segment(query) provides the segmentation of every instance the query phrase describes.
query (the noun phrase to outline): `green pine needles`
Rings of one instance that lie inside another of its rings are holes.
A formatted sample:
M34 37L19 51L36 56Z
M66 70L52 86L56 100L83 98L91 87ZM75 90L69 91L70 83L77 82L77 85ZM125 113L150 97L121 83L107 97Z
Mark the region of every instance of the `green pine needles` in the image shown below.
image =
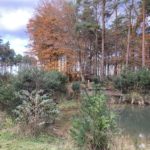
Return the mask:
M30 93L27 91L21 91L21 93L19 95L20 99L22 99L22 104L18 106L17 107L14 111L14 112L16 116L16 121L20 122L26 129L30 129L30 133L32 133L32 135L39 133L39 131L43 129L46 125L49 125L54 123L58 113L59 112L56 106L56 103L54 103L53 99L49 98L49 96L48 95L43 93L43 90L37 91L36 92L35 90Z
M106 103L106 99L104 95L102 94L100 95L98 95L89 97L85 97L81 105L80 114L79 116L73 119L73 126L71 130L71 134L73 138L79 146L85 148L85 149L98 150L108 150L110 147L111 136L116 126L115 116L114 113L109 110Z

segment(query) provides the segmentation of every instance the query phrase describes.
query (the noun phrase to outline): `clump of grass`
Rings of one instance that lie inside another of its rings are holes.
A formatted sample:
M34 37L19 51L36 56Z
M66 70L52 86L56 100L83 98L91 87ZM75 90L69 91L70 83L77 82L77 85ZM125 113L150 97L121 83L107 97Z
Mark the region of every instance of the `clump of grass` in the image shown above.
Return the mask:
M0 149L3 150L35 150L33 149L40 150L61 150L77 150L73 144L73 143L68 140L70 139L64 139L60 138L50 135L40 135L40 136L35 138L33 137L25 137L19 136L11 132L5 131L1 131L0 134Z
M59 109L62 110L67 110L78 109L79 106L78 105L77 101L73 100L69 100L71 101L63 101L63 102L59 104Z
M140 139L139 138L139 137L133 139L130 135L126 135L120 134L122 135L115 135L113 138L113 145L111 145L111 150L149 150L150 148L150 144L146 142L146 138L144 141Z

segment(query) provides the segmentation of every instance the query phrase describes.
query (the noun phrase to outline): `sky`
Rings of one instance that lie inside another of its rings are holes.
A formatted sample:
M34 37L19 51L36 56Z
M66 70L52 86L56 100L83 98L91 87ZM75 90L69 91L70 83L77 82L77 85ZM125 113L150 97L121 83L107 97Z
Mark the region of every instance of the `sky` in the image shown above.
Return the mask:
M0 0L0 36L4 41L5 42L9 41L10 43L10 47L15 50L16 53L18 54L22 54L28 50L29 49L27 46L29 43L29 38L28 36L26 27L29 20L33 15L35 9L38 5L39 4L39 0ZM149 25L150 23L150 16L149 18Z
M5 42L9 41L10 43L10 47L15 50L16 53L19 54L24 54L24 52L28 51L29 48L27 46L29 43L29 38L28 36L26 27L29 20L33 15L34 11L37 6L39 2L39 0L0 0L0 36L3 40Z

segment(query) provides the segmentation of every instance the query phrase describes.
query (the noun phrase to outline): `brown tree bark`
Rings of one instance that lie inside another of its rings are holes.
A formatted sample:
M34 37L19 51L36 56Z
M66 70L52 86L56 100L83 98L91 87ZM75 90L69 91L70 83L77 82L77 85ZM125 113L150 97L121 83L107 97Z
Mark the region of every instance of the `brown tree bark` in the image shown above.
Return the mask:
M142 20L143 18L142 27L142 67L145 67L145 0L143 0L142 9Z
M101 66L102 64L101 69L101 77L104 78L105 74L105 69L104 71L105 67L104 64L105 66L104 61L105 63L105 57L104 59L105 55L105 12L106 0L102 0L102 59Z
M126 58L126 68L128 68L129 64L129 59L130 51L130 47L131 33L131 18L132 12L131 14L132 9L130 6L129 10L129 14L128 23L128 30L127 41L127 45Z

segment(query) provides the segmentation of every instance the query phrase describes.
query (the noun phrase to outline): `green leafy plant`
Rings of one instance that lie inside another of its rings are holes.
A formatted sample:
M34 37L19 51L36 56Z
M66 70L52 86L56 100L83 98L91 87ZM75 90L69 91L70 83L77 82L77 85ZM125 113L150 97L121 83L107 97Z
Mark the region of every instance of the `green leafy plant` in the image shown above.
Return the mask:
M20 104L14 111L15 116L16 114L16 121L20 123L21 125L25 126L26 129L29 129L30 132L28 133L36 134L47 125L53 124L54 123L58 113L58 110L56 106L56 102L55 104L52 98L51 100L48 95L43 93L43 91L42 90L38 91L35 91L35 90L30 93L27 91L21 91L21 93L19 95L20 99L22 99L22 104Z
M142 69L135 72L131 71L127 70L129 71L124 71L121 75L114 80L114 84L117 89L122 90L123 93L129 93L131 91L136 91L144 93L148 93L150 89L150 70L146 69Z
M92 150L101 150L99 149L107 150L109 149L110 139L112 131L115 129L116 125L115 119L115 115L108 109L106 103L106 99L104 95L96 95L98 96L85 97L81 105L80 115L73 120L73 125L71 130L71 134L73 138L80 147L84 147L89 148Z

